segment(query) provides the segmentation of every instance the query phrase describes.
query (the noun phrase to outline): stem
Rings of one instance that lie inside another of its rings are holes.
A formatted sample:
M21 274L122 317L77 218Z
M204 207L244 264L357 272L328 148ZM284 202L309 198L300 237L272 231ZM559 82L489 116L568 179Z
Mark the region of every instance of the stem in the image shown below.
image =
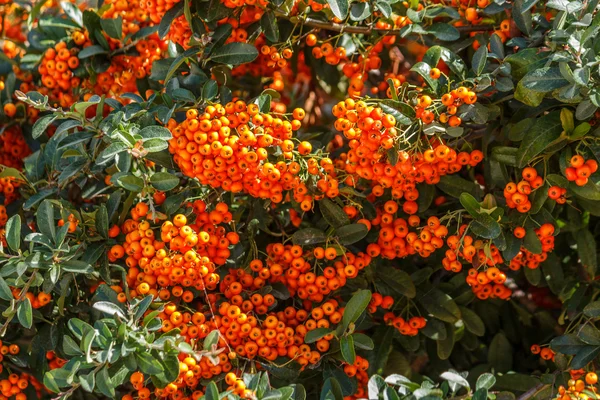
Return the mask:
M302 21L303 25L326 30L346 33L363 34L380 33L386 35L392 35L399 34L401 30L399 29L386 29L363 26L349 26L332 22L321 21L313 18L304 18ZM480 25L476 26L464 26L456 27L457 30L462 33L466 33L482 31L492 31L495 29L493 25ZM302 18L295 16L289 16L283 13L276 13L277 17L291 20L297 18Z

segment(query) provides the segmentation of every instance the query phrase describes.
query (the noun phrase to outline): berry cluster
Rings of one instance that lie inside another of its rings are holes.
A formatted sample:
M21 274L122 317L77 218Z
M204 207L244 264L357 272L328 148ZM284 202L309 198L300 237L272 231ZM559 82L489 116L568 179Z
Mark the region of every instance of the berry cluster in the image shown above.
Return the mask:
M566 178L570 181L574 181L576 185L581 186L586 185L588 181L590 176L598 170L598 164L595 160L591 159L586 160L580 155L575 155L569 160L570 166L566 168L565 173Z
M548 361L554 361L556 353L551 349L547 347L542 348L539 344L535 344L531 346L530 350L532 354L537 355L539 354L542 359Z
M300 196L300 203L307 194L307 189L298 175L302 167L295 161L283 161L293 159L295 154L306 155L313 149L308 142L302 142L296 145L292 139L293 132L299 129L305 114L302 109L295 109L292 114L293 120L289 121L267 113L261 113L257 105L239 101L229 103L224 107L218 104L207 107L201 115L195 110L187 110L185 121L178 125L174 120L169 121L168 127L173 134L168 150L174 155L174 159L185 175L196 178L203 184L237 193L242 191L258 198L269 199L275 203L280 203L284 200L283 191L293 190L295 196ZM268 161L269 154L268 149L281 149L283 160L274 164ZM319 161L311 157L307 162L309 174L319 174ZM332 170L331 160L325 158L320 161L321 167Z
M372 243L367 246L367 252L372 256L380 255L384 258L390 259L401 258L414 254L419 254L422 258L427 258L437 249L441 248L444 244L443 238L447 235L448 231L445 225L440 225L438 217L430 217L424 227L420 228L420 232L409 232L409 226L416 228L420 226L420 219L417 215L412 215L407 219L394 216L398 208L396 201L390 200L383 205L383 213L378 212L377 217L371 221L372 225L380 227L379 235L377 243Z
M517 209L518 212L525 213L531 209L531 203L529 199L529 195L544 184L544 181L542 177L538 175L537 171L531 167L527 167L522 172L523 179L517 184L510 182L504 187L504 195L508 207Z
M567 190L566 188L562 188L558 186L551 186L548 190L548 197L553 200L554 200L559 204L565 204L567 199L566 198Z
M456 127L460 126L462 122L461 118L455 115L462 104L474 104L477 100L477 96L474 92L463 86L461 86L443 95L440 100L433 100L429 95L420 95L417 100L416 115L424 124L429 124L435 121L440 103L445 107L445 111L439 114L437 118L440 123L446 124L451 127ZM430 77L437 80L441 75L441 71L437 68L433 68L430 72Z
M462 269L462 263L459 258L473 265L474 268L469 269L466 281L479 299L495 298L508 299L513 292L505 286L506 276L497 266L503 264L503 259L499 251L495 245L489 245L489 252L491 259L487 254L484 242L480 240L474 240L472 236L466 234L467 225L461 225L458 234L449 236L447 240L447 244L449 248L446 252L442 264L446 270L459 273ZM478 270L484 268L483 272Z
M396 128L396 120L392 115L384 113L380 107L367 105L364 101L347 100L334 106L333 113L337 118L334 125L337 130L342 132L349 141L350 151L341 155L342 165L348 175L344 183L354 187L360 178L373 182L372 193L376 196L382 196L387 188L391 188L391 194L394 199L405 199L402 210L407 214L415 214L418 209L416 201L418 197L417 183L437 184L442 176L458 172L466 165L476 166L482 159L484 154L477 150L470 153L464 152L458 153L436 139L428 143L430 149L420 152L399 151L395 165L389 160L385 160L385 152L403 139Z
M45 53L41 63L38 68L38 72L40 73L43 85L50 90L56 90L58 93L63 92L70 92L72 88L76 88L80 86L81 81L79 77L74 76L73 72L79 65L80 61L77 55L79 51L79 47L73 47L69 49L66 42L59 42L53 48L49 48ZM91 44L90 39L85 36L85 43ZM68 106L68 103L63 106Z
M126 235L123 245L117 244L112 247L109 253L109 259L116 260L127 254L126 263L129 268L127 275L129 286L136 288L130 293L134 297L138 294L144 295L149 293L164 300L169 299L171 295L175 297L187 297L192 293L181 288L193 287L199 290L216 288L220 278L216 272L216 264L223 264L230 255L229 245L237 243L240 237L234 232L226 232L225 226L218 226L222 223L228 224L233 218L226 204L220 203L215 206L215 210L207 212L205 204L199 200L192 205L197 215L194 224L189 224L186 215L177 214L172 221L165 221L160 228L161 241L156 239L149 220L144 219L148 216L148 206L144 203L138 203L132 211L132 219L125 221L121 230Z
M343 368L344 372L347 376L351 378L355 378L358 382L358 386L356 392L352 395L345 398L349 399L360 399L365 397L366 393L367 386L369 379L367 371L369 366L369 362L364 357L356 356L355 362L351 365L346 363Z
M371 313L375 313L379 307L384 308L382 309L386 310L390 309L394 304L394 300L392 296L383 296L379 293L376 292L372 294L371 300L368 306L368 311Z
M384 315L384 321L386 324L394 326L402 335L409 336L416 336L420 330L426 326L426 322L425 318L421 317L411 317L410 319L406 320L400 316L396 316L393 312L389 312Z
M539 267L540 263L547 259L547 254L554 249L554 236L555 229L553 225L548 223L542 225L537 229L535 229L535 233L542 245L542 252L538 254L533 253L529 251L524 247L521 247L520 252L510 261L509 268L512 270L516 271L524 267L535 269ZM515 237L524 237L526 233L525 228L519 227L514 230Z
M12 373L5 379L0 380L0 392L2 395L0 399L4 400L5 399L7 400L14 397L14 400L27 400L27 395L23 392L29 385L29 379L28 375L21 373L23 374Z
M356 277L359 271L371 263L371 257L361 252L355 255L348 251L340 256L334 246L326 249L317 246L312 252L303 250L301 246L295 245L284 245L280 243L270 243L266 249L268 257L265 266L263 262L257 259L252 261L250 266L253 271L257 272L260 277L273 283L282 282L288 289L291 295L301 299L316 302L323 301L324 297L334 291L346 285L347 279ZM320 271L315 270L317 266Z
M567 386L559 386L557 395L556 395L555 399L562 400L573 400L578 399L587 400L591 398L596 398L598 397L596 384L598 383L598 375L594 372L587 372L584 379L571 379L567 382Z

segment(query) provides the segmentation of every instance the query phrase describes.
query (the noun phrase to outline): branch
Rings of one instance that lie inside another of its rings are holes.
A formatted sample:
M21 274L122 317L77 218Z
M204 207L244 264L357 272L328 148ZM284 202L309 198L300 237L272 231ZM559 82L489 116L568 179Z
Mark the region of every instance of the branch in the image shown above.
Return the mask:
M296 16L291 16L281 13L276 13L277 17L292 20L297 19L304 25L316 28L338 32L352 33L357 34L364 34L379 33L385 35L395 35L400 33L401 29L389 29L375 28L371 26L354 26L341 24L332 22L322 21L311 18L303 18ZM484 31L492 31L496 28L492 25L474 25L470 26L464 26L456 27L457 30L462 33L466 33Z

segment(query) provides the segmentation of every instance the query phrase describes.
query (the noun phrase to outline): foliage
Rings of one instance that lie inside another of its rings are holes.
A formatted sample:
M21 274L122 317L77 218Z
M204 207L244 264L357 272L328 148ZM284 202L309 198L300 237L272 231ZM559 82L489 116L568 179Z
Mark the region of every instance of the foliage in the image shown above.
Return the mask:
M596 127L600 112L599 1L561 0L469 1L223 0L65 2L0 0L1 55L0 62L0 247L0 398L237 399L460 399L597 398L596 364L600 354L598 266L600 132Z

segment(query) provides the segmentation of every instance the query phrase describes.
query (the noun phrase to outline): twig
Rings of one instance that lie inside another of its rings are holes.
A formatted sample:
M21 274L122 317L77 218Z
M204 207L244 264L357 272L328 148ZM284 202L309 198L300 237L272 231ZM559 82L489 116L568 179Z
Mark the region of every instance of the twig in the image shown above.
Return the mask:
M299 19L302 23L304 25L316 28L339 32L359 34L363 34L380 33L386 35L393 35L398 34L402 31L399 29L390 29L376 28L369 26L351 26L332 22L322 21L311 18L303 18L296 16L291 16L281 13L276 13L277 17L290 20ZM457 30L462 33L466 33L482 31L491 31L496 28L492 25L474 25L470 26L464 26L456 27Z

